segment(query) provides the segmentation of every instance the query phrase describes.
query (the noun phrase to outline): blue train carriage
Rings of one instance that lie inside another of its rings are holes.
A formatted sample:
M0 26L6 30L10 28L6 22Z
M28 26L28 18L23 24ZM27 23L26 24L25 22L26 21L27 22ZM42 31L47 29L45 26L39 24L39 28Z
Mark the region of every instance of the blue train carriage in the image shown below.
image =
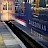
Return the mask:
M18 7L17 8L18 9L17 12L15 13L16 15L15 16L16 16L16 22L18 22L19 24L16 24L17 27L19 27L21 30L25 31L25 33L29 34L29 36L33 37L34 40L37 40L37 42L39 42L39 45L40 43L43 43L41 44L42 45L42 44L45 45L46 47L48 47L48 0L21 0L19 1L19 0L18 1L20 5L19 6L17 5ZM21 7L19 8L19 7ZM21 2L20 1L21 1ZM18 15L17 15L18 14ZM46 15L47 14L47 15Z
M27 18L26 18L28 21L26 21L27 27L29 27L27 29L29 28L29 30L31 30L31 32L29 33L31 36L33 35L33 38L37 38L35 40L37 39L37 41L41 42L42 44L44 44L45 46L48 47L47 43L48 44L48 0L28 0L27 2L29 2L25 5L25 14ZM32 33L30 34L30 33ZM42 39L40 40L40 39ZM28 5L29 4L29 5ZM28 17L27 16L28 16ZM32 34L32 35L31 34ZM35 37L34 37L35 36ZM43 40L42 40L43 39Z

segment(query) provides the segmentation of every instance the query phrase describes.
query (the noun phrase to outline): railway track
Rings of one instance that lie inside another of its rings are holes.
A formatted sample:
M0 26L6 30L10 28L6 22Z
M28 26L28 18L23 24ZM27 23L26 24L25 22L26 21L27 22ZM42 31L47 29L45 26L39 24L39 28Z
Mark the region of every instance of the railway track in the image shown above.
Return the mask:
M11 29L14 33L15 34L17 35L20 40L24 43L27 48L30 48L28 47L33 48L41 48L39 47L43 48L43 46L42 46L36 42L36 41L31 38L21 30L15 26L15 25L10 22L6 22L6 23Z

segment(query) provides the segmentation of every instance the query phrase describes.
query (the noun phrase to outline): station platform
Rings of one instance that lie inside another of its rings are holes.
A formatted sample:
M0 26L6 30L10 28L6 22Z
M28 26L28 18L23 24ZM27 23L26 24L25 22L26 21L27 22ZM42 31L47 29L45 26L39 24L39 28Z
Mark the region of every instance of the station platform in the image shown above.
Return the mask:
M12 31L7 25L7 24L4 23L6 22L0 22L0 48L26 48L26 47L22 42Z

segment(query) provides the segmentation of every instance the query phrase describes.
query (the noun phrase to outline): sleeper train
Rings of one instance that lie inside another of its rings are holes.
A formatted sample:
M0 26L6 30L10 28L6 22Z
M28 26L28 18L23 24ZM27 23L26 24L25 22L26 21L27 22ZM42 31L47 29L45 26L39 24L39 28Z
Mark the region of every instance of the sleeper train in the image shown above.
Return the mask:
M40 43L38 44L42 43L41 46L42 44L45 45L47 47L48 47L47 43L48 45L48 0L17 0L19 1L16 0L15 5L15 12L16 22L18 22L18 24L16 24L17 27L24 31L25 31L25 33L32 37L33 37L33 39L37 41L38 42ZM37 39L35 39L35 38L36 38Z
M1 20L0 18L1 21L6 21L13 20L14 15L15 11L14 6L14 0L0 0L0 14L1 18L0 16Z

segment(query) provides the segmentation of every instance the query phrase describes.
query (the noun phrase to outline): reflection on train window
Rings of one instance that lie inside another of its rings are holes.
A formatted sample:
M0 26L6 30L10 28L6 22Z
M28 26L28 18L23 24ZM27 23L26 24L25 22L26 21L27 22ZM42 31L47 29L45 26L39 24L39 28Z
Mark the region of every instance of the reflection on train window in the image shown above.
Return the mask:
M7 10L7 4L5 5L3 5L3 10Z
M8 4L8 10L12 10L12 5Z

